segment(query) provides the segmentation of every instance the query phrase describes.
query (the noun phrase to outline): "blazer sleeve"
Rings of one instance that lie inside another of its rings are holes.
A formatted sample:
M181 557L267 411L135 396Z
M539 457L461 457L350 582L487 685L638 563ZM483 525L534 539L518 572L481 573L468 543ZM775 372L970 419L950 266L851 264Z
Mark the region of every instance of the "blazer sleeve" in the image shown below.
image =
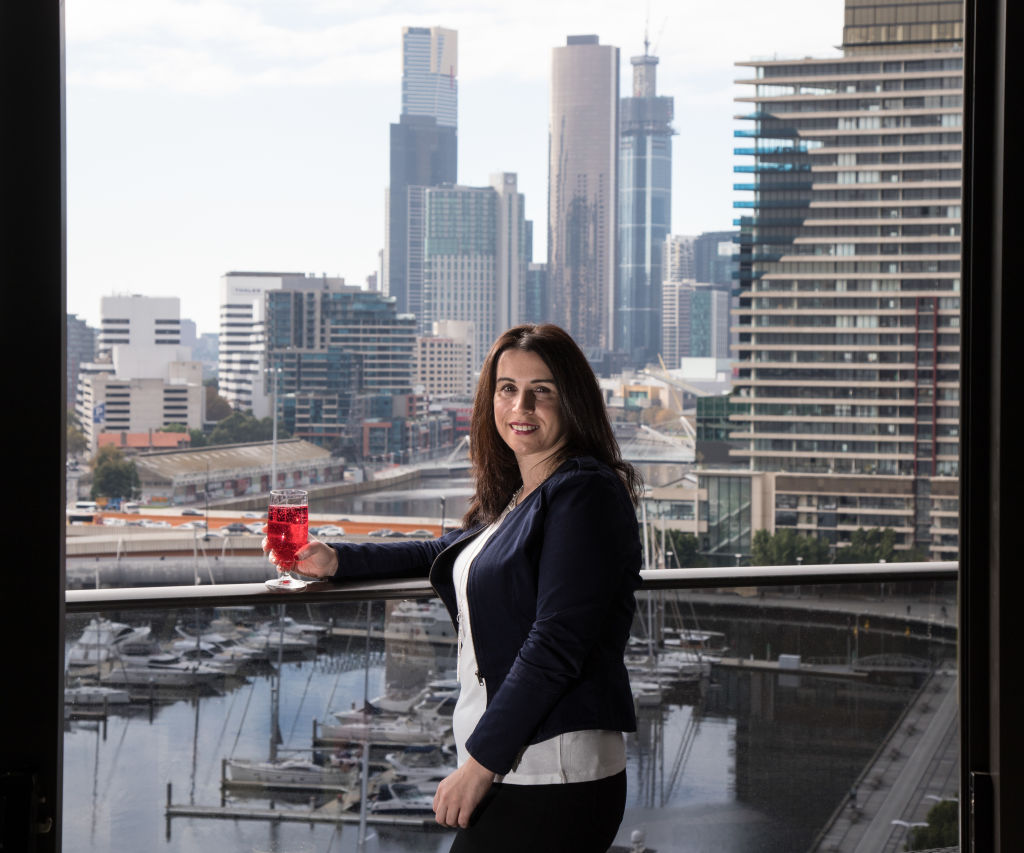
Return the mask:
M443 550L459 538L463 531L456 530L435 539L410 540L401 542L328 543L338 554L338 570L329 580L339 583L349 580L364 580L427 577L432 563Z
M591 474L582 472L563 481L548 495L543 539L537 569L537 599L535 620L508 674L491 700L467 744L467 749L481 764L498 774L508 773L519 753L566 690L581 676L587 657L599 642L617 644L621 638L612 635L612 614L624 604L632 609L632 592L639 586L640 548L636 513L624 487L612 471Z

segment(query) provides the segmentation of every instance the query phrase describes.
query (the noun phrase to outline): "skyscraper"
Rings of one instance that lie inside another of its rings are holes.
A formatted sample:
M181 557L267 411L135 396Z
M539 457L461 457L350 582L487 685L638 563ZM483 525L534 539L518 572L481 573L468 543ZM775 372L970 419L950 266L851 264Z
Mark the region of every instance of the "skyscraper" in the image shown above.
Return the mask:
M439 322L456 321L472 324L472 365L478 370L495 336L503 329L519 323L526 301L525 284L529 241L522 194L517 191L517 176L513 173L499 173L491 177L491 187L452 186L410 189L410 208L422 221L422 239L412 250L421 254L411 256L410 269L420 269L423 293L421 331L427 331Z
M399 313L422 314L420 283L411 281L408 265L409 217L408 189L414 186L434 186L457 183L457 32L441 28L404 27L403 32L402 112L397 123L390 125L390 171L387 195L386 230L383 277L384 294L395 297Z
M671 369L679 368L681 358L690 354L690 324L689 313L692 295L695 285L694 244L695 238L681 235L669 235L664 242L662 252L662 284L661 291L662 319L660 355L665 365Z
M403 68L401 114L409 116L426 116L435 118L439 127L457 127L457 32L439 27L404 27L403 32Z
M632 57L633 75L633 95L622 99L620 104L619 149L619 270L615 306L614 348L626 355L632 365L639 367L656 360L660 348L662 321L662 249L665 238L670 232L671 208L671 123L674 106L672 97L656 96L656 71L658 59L648 54L646 42L644 55Z
M962 5L956 2L919 3L912 0L876 4L848 1L842 58L739 63L751 69L748 118L753 126L736 134L750 141L736 152L754 159L736 170L748 175L755 200L737 204L750 210L741 220L738 397L745 411L733 417L750 470L807 474L788 498L803 531L842 542L844 520L858 507L872 507L878 527L894 527L902 545L923 547L934 559L955 559L957 546L961 183L963 90ZM830 474L847 476L838 515L835 496L823 501L811 489L811 480Z
M553 48L550 105L549 146L548 259L549 317L567 330L585 351L611 350L615 338L612 329L616 271L619 72L619 48L599 44L597 35L568 36L566 46Z

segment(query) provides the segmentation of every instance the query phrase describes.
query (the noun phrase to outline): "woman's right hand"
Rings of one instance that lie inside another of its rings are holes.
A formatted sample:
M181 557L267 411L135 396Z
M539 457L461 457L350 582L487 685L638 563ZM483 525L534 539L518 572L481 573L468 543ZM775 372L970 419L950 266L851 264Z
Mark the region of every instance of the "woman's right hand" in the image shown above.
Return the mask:
M335 550L319 540L310 538L306 546L296 554L296 560L289 570L306 577L325 578L333 576L338 568L338 558ZM265 536L262 542L262 549L267 555L269 562L282 571L278 565L275 552L271 548L268 540Z

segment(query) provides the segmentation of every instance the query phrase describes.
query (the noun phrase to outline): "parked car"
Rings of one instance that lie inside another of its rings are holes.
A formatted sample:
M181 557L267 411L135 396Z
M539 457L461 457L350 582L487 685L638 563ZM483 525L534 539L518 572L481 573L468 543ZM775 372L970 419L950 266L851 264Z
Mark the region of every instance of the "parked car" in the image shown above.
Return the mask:
M196 509L192 508L185 508L181 510L181 515L186 516L200 516L204 513Z
M222 531L229 533L238 533L242 534L251 532L249 528L244 523L238 522L233 522L221 527Z
M407 538L433 538L434 534L430 531L425 529L420 529L405 533Z
M256 522L245 525L249 532L259 535L264 534L266 525L261 522Z
M172 526L170 522L165 520L144 519L140 522L142 527L151 528L168 528Z
M249 519L263 519L267 517L265 512L248 511L244 513L241 517Z
M371 531L368 535L372 537L387 537L391 536L396 532L390 529L384 528L382 529L378 529Z
M316 536L338 537L346 535L344 529L336 525L325 525L316 529Z

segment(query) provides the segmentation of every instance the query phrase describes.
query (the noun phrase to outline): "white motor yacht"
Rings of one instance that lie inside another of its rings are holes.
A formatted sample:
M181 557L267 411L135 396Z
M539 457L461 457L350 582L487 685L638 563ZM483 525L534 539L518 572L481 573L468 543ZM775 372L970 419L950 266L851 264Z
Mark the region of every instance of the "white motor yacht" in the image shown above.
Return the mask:
M415 785L408 783L384 783L379 786L376 796L369 805L368 810L373 815L400 815L433 816L433 796L422 791Z
M106 685L124 685L166 687L212 686L222 681L225 673L204 663L184 660L181 656L173 653L163 653L147 656L123 656L114 662L109 671L100 678L101 682Z
M78 639L70 646L67 656L67 667L71 669L105 663L137 646L152 644L150 625L134 626L101 618L93 618L89 622Z
M323 766L306 759L291 758L275 761L255 761L244 759L225 759L225 769L231 781L238 782L258 783L268 787L283 785L290 787L305 786L312 789L330 787L348 787L358 782L358 767L346 766Z

